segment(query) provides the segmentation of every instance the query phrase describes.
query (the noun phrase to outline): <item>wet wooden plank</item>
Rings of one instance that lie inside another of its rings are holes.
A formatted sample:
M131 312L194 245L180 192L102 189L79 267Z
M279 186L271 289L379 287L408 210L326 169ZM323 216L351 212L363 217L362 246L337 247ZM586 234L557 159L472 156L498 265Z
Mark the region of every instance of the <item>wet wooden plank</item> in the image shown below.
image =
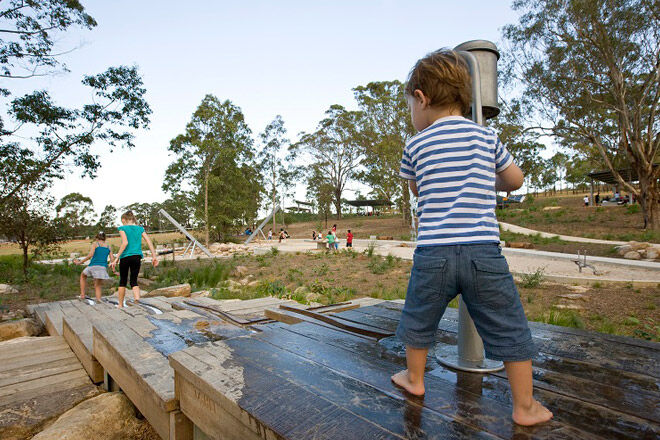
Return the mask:
M538 324L531 327L535 344L540 352L577 361L594 364L601 368L605 368L660 378L660 344L656 344L655 351L649 348L626 344L616 344L600 337L598 333L590 332L585 335L573 335L568 338L566 334L554 332L552 328L545 328L543 324ZM373 306L340 313L339 317L357 321L364 320L371 325L380 327L386 330L391 330L396 328L400 314L391 308L386 308L381 305ZM458 328L457 321L443 317L439 324L439 329L449 333L456 333ZM364 317L364 315L376 317L374 318Z
M539 387L539 383L535 382L536 396L554 412L556 420L566 426L571 426L583 431L606 438L654 438L660 431L656 424L644 418L644 414L628 415L612 409L558 393L551 392ZM327 328L304 323L284 328L289 331L298 333L314 339L320 343L328 344L346 351L348 356L355 356L354 353L360 353L370 358L387 360L399 365L399 369L405 368L405 356L402 343L398 342L393 347L387 339L378 344ZM503 403L511 406L509 384L503 376L488 375L484 376L471 373L457 373L446 369L437 363L434 357L430 354L426 369L431 370L429 374L434 375L446 381L440 388L452 389L458 387ZM475 377L480 379L474 384Z
M194 347L172 355L170 360L176 371L189 381L200 380L194 390L208 392L205 397L211 412L228 414L241 423L236 428L252 428L253 432L261 431L266 437L279 436L298 439L315 438L321 439L336 438L404 438L352 412L324 396L318 396L317 390L302 386L292 377L283 377L281 365L277 368L268 368L256 363L253 354L244 343L260 344L253 338L242 338L214 343L203 347ZM191 419L213 438L223 438L223 426L212 421L216 418L205 419L197 414L191 414ZM386 401L387 397L374 392L368 393L364 396L366 402L372 397ZM379 411L365 403L360 411ZM227 367L240 370L240 374L226 374ZM186 397L181 395L182 409L186 412ZM347 404L357 408L361 405L355 399ZM472 438L489 438L484 435L477 435ZM344 427L340 436L338 426ZM347 400L344 393L341 404ZM189 370L186 365L196 365ZM342 393L340 383L339 388L337 392Z

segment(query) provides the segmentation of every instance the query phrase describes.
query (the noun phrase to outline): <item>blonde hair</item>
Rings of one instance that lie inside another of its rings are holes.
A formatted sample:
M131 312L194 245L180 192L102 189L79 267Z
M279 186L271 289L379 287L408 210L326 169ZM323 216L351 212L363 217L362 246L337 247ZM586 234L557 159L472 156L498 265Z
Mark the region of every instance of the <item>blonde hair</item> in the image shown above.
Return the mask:
M125 212L124 212L121 217L121 220L125 222L128 222L137 223L136 217L135 217L134 213L130 210Z
M418 60L409 74L405 89L405 95L414 96L414 91L419 89L429 98L431 107L453 107L458 109L464 114L468 114L470 110L472 97L471 80L467 64L459 54L452 50L443 48L433 52Z

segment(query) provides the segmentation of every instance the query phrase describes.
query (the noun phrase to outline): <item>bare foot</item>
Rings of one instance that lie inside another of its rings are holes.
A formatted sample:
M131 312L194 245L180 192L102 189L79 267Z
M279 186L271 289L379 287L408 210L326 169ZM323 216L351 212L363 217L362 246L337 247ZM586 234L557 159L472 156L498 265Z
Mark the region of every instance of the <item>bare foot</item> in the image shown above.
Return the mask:
M532 404L528 407L514 407L513 415L512 416L515 423L524 426L530 426L542 423L548 421L553 417L553 413L536 400L532 400Z
M411 382L408 374L408 370L404 370L398 373L397 373L391 377L392 382L396 385L402 388L409 393L415 396L421 397L425 394L425 390L423 382L417 383Z

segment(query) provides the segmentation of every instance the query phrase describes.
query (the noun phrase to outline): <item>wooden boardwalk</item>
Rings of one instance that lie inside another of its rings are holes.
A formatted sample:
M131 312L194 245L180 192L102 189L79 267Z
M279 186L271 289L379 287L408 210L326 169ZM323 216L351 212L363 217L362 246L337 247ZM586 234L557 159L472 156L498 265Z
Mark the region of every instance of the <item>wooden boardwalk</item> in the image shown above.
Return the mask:
M405 367L404 347L395 337L375 339L338 328L324 322L307 319L297 324L271 323L249 336L196 345L171 354L168 361L174 370L176 393L181 411L198 427L198 438L245 439L281 438L292 439L435 439L656 439L660 437L660 345L644 341L540 324L532 324L532 332L541 353L534 359L535 397L554 411L555 419L541 426L525 428L514 425L511 420L511 398L504 372L485 375L452 371L442 367L430 354L426 379L427 393L424 399L407 399L390 381L390 375ZM386 302L339 313L334 317L343 323L386 333L395 331L402 305ZM449 308L439 327L436 337L438 343L456 344L457 312Z
M92 383L74 354L62 337L45 337L11 340L0 344L0 439L23 438L22 432L16 432L17 428L28 432L32 427L40 424L66 410L88 397L96 393L96 388Z

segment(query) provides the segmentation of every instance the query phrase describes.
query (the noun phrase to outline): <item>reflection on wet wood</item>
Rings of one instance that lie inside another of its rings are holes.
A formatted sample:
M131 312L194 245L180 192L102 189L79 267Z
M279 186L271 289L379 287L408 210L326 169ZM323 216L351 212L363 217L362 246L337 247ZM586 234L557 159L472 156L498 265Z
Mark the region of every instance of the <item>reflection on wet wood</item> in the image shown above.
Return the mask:
M404 346L393 336L378 342L303 315L305 319L296 324L273 323L261 326L261 331L250 336L190 347L169 356L174 369L182 410L210 437L240 438L231 434L232 426L246 438L435 438L602 439L657 439L660 435L658 404L660 397L657 377L658 345L627 343L618 344L597 334L558 332L551 326L531 326L541 351L534 361L535 395L555 413L555 419L541 427L525 428L515 426L510 420L511 400L508 384L503 373L483 375L450 371L442 366L430 354L426 379L427 393L423 400L409 400L389 380L390 375L406 366ZM387 302L331 315L339 322L393 333L398 323L401 306ZM437 342L456 344L456 315L450 311L438 329ZM213 415L199 410L212 407Z

